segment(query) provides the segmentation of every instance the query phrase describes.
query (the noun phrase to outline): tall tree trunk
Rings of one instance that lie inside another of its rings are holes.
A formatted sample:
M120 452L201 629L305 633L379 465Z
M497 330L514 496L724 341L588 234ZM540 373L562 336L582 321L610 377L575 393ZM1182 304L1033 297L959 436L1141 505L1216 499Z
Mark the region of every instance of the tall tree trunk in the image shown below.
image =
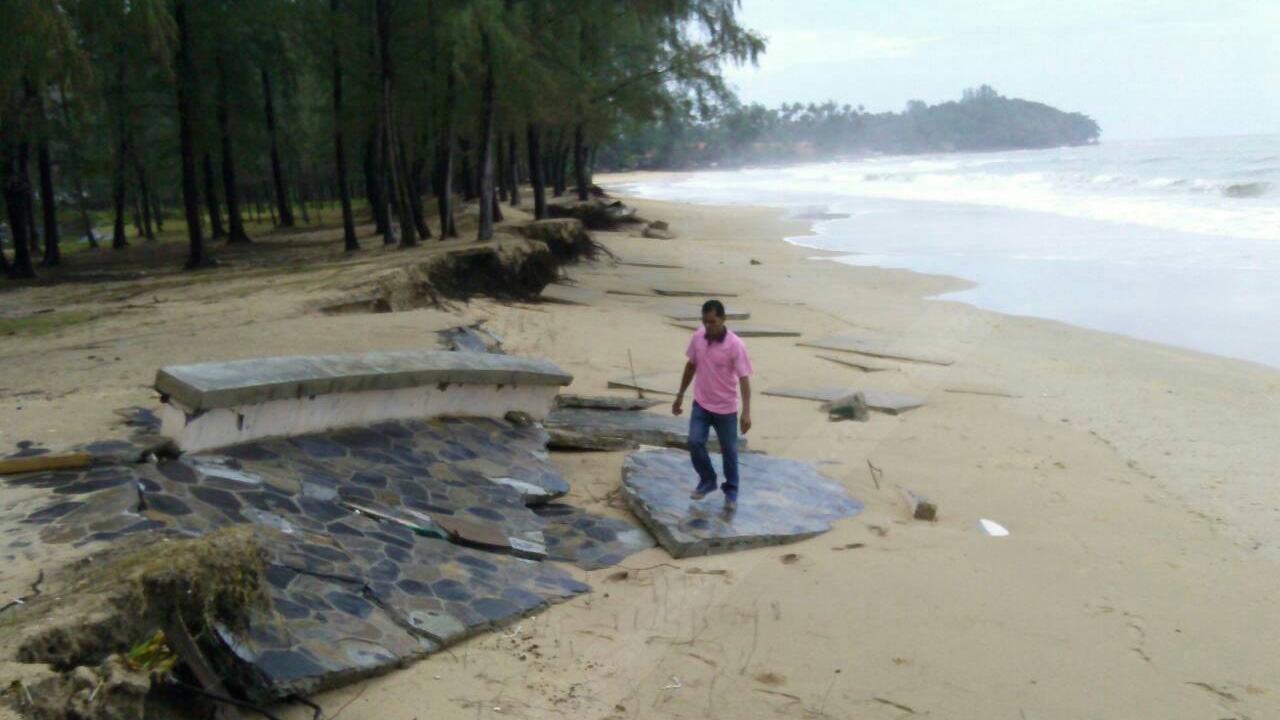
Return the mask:
M136 237L145 237L145 229L143 224L142 211L142 206L138 196L138 192L132 193L132 214L135 230Z
M577 194L579 201L585 201L589 199L589 187L587 177L587 155L584 137L584 122L580 121L575 125L574 134L574 143L573 152L574 160L575 180L577 187Z
M28 141L23 136L24 128L11 120L0 130L2 151L3 190L14 248L14 261L8 268L8 275L13 278L34 278L35 274L31 259L30 238L33 229L28 225L27 199L30 194L30 183L27 169Z
M410 193L410 207L415 225L419 235L423 240L431 238L431 233L426 220L421 198L425 195L422 179L425 175L424 171L425 161L422 157L417 157L406 176L406 178Z
M381 88L382 94L381 121L383 136L383 165L391 200L395 203L396 213L400 228L400 247L410 247L417 244L416 230L409 206L409 194L404 179L404 166L398 138L398 129L394 107L393 67L390 46L390 18L387 0L375 0L376 25L381 71ZM388 235L386 241L393 241L393 237Z
M486 29L481 31L482 58L485 74L482 88L481 103L481 129L478 141L479 157L479 219L477 239L483 241L491 238L494 233L494 207L497 200L493 197L494 185L492 147L495 83L491 41Z
M496 196L500 202L507 202L509 195L508 170L508 161L505 150L502 132L496 132L496 140L495 163L496 167L495 186Z
M378 150L376 168L376 181L378 185L379 204L387 220L383 241L384 246L396 244L393 210L395 205L393 200L395 189L388 176L390 170L388 132L382 111L378 110L377 118Z
M225 237L225 233L216 186L216 177L210 153L206 151L203 157L203 168L205 188L205 198L211 226L211 239L220 239Z
M148 201L156 231L161 234L164 230L163 221L164 208L158 200L156 193L151 188L150 183L148 183Z
M529 160L529 172L531 185L533 190L535 219L543 219L547 217L546 196L546 188L544 178L544 163L540 143L541 129L538 123L530 122L527 127L527 140Z
M44 92L37 93L34 84L27 80L25 87L28 102L34 107L37 126L37 162L39 175L42 218L44 229L44 250L42 266L54 266L59 264L61 259L59 243L60 239L56 216L56 200L53 187L53 177L48 128L44 105Z
M192 120L193 110L190 90L196 83L191 50L191 35L186 13L186 0L175 0L175 18L178 30L179 40L176 83L177 87L184 211L188 231L189 249L186 267L190 270L204 266L208 261L205 251L198 203L197 178Z
M77 209L89 248L97 248L98 244L93 232L92 220L89 215L83 187L83 169L81 165L81 157L80 146L77 133L72 130L72 119L65 90L59 85L59 95L64 123L68 131L68 142Z
M344 238L344 248L348 253L361 249L356 235L350 193L343 127L343 76L339 45L337 35L337 17L340 12L339 0L331 0L331 12L334 22L332 39L334 126L334 142L338 188L342 210Z
M463 201L471 201L477 197L478 191L476 176L471 163L471 154L470 143L464 138L459 138L458 147L461 164L458 174L458 179Z
M379 181L379 168L378 157L380 150L380 133L377 120L375 120L365 145L364 171L365 175L365 192L375 224L375 234L385 235L389 233L390 219L387 212L387 204L383 202L382 185Z
M513 130L508 136L508 173L509 197L511 206L517 208L521 205L519 174L519 162L517 150L517 143L516 134Z
M112 248L118 250L128 246L125 229L126 187L126 166L129 153L129 138L127 134L121 134L116 154L113 178L113 196L114 218Z
M282 227L294 227L294 221L291 205L288 197L278 145L277 128L270 75L265 67L261 67L260 72L262 88L264 99L264 108L269 140L270 156L275 194L280 216L280 223Z
M436 190L438 205L438 212L441 226L439 239L444 240L449 237L458 237L453 210L452 198L453 190L453 159L454 155L451 126L451 121L447 121L445 134L440 142L437 161Z
M142 226L142 235L148 240L153 241L157 238L153 225L151 200L149 186L143 160L135 152L134 163L138 186L138 201L141 206Z
M241 211L229 114L229 89L227 83L225 63L220 47L215 57L218 88L218 98L215 113L221 139L222 177L228 216L228 243L235 244L248 243L252 241L244 229Z
M305 171L301 169L297 169L296 176L298 180L296 184L296 189L298 204L301 210L303 223L307 225L312 224L307 206L308 196ZM284 223L282 215L282 225Z

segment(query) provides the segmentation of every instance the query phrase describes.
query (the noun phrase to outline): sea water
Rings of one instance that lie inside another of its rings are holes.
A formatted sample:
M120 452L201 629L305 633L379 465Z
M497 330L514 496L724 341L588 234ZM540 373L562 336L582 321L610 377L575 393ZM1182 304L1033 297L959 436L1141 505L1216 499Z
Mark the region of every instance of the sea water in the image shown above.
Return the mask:
M641 180L618 190L636 196L687 202L778 206L802 217L820 211L839 216L816 222L813 235L788 239L795 244L841 253L833 259L847 264L896 268L961 277L975 282L974 287L938 296L1005 313L1034 316L1280 367L1280 135L1107 142L1094 146L991 153L884 156L786 166L680 173Z

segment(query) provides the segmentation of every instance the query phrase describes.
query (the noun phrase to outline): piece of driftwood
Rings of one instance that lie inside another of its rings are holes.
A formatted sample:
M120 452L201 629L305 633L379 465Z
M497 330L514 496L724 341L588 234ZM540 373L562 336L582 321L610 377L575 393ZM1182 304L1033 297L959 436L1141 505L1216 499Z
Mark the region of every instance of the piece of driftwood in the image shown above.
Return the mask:
M910 516L916 520L936 521L937 509L936 505L925 497L899 485L898 490L902 495L908 504Z
M55 454L0 459L0 475L5 475L44 471L78 469L89 468L92 464L93 460L92 456L86 453Z

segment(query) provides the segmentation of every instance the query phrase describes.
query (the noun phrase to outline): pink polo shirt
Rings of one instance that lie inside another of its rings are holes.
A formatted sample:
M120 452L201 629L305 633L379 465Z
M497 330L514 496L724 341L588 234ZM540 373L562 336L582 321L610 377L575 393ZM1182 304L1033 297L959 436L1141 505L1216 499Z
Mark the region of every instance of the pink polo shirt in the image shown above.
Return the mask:
M720 342L708 342L705 328L701 328L693 334L686 351L686 357L695 366L694 399L703 409L716 414L730 414L738 411L739 378L751 375L753 370L745 345L739 337L727 328L725 336Z

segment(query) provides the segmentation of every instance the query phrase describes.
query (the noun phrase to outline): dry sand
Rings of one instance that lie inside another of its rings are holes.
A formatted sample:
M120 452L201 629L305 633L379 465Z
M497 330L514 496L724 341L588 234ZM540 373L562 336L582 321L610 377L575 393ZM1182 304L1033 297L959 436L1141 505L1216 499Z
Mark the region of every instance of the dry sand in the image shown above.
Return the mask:
M318 696L327 716L349 719L751 717L1011 719L1156 718L1163 720L1280 717L1280 573L1280 491L1275 484L1278 374L1275 370L1039 320L1004 316L924 297L957 286L958 280L812 260L817 253L779 241L807 230L772 211L636 201L642 216L669 221L678 240L648 240L627 232L596 235L623 260L679 265L681 270L594 263L570 271L577 284L602 291L592 307L474 302L460 312L505 335L508 352L547 357L574 373L573 393L603 393L607 379L628 375L628 350L638 372L680 369L687 335L652 310L672 300L604 292L695 285L739 294L733 305L752 312L752 321L800 329L804 340L847 329L875 330L959 360L949 368L879 360L894 369L868 374L824 359L791 338L748 339L756 369L752 448L818 463L867 505L865 512L804 543L714 557L672 560L659 548L631 557L623 567L581 574L596 591L499 632L481 636L404 670ZM148 389L156 367L168 363L270 355L434 347L433 330L457 323L459 315L437 311L334 317L316 314L311 304L407 258L381 250L273 278L245 275L223 283L158 285L132 302L144 306L37 338L0 339L0 444L26 439L64 445L121 434L110 409L155 401ZM765 387L784 385L840 385L923 395L929 404L897 417L873 413L870 423L828 422L816 403L759 395ZM569 502L617 514L621 453L555 455L574 487ZM940 505L937 523L909 521L897 484L924 494ZM0 592L18 595L34 573L33 560L19 558L0 569ZM63 289L0 294L0 311L57 303ZM980 517L1002 523L1012 534L996 539L977 530ZM138 283L115 283L95 291L113 297ZM310 710L290 708L284 718L310 718ZM867 461L884 472L876 488Z

